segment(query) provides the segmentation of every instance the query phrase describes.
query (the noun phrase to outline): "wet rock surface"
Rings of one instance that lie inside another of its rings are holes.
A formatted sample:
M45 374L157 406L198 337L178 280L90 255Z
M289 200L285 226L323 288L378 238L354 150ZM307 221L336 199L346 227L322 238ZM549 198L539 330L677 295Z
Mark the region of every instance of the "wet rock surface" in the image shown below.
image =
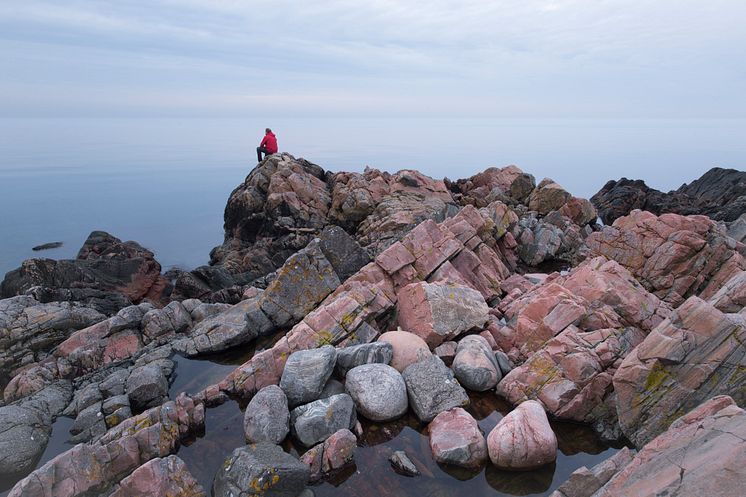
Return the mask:
M428 426L430 438L430 447L434 458L437 462L470 468L479 467L488 457L486 441L473 417L461 408L456 408L439 413Z

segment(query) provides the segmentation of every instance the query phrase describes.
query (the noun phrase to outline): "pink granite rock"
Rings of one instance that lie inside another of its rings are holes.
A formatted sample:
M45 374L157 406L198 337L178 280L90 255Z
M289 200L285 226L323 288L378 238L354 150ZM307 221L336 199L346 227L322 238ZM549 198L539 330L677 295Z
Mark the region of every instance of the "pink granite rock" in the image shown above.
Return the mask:
M503 168L491 167L467 179L458 180L454 185L462 194L461 203L482 207L504 196L509 197L519 202L523 202L535 187L535 180L533 176L524 172L514 164Z
M480 466L487 458L487 445L485 439L473 417L461 408L454 408L438 414L428 426L430 438L430 446L434 459L440 463L472 468Z
M746 442L746 412L737 406L729 396L718 396L707 401L673 423L667 430L645 445L629 463L596 493L593 497L617 497L621 496L654 497L665 495L673 497L703 496L714 497L733 497L741 494L746 485Z
M390 365L398 371L401 372L413 363L418 362L431 356L430 349L423 339L416 335L407 331L396 330L388 332L381 335L379 341L390 343L393 348L393 356Z
M460 285L418 282L408 285L399 292L397 306L399 325L422 338L432 348L436 347L444 341L450 340L470 329L483 327L487 322L489 308L479 292L468 287Z
M331 472L342 468L353 462L357 444L357 438L349 429L343 429L336 432L323 442L318 444L307 451L301 456L300 460L310 467L310 482L319 481L325 475Z
M204 490L191 474L183 461L176 456L172 455L167 457L153 459L136 469L132 474L125 478L121 482L111 495L111 497L130 497L153 496L184 497L203 497L207 495Z
M589 200L575 197L571 197L559 210L560 214L569 218L577 225L582 226L586 225L595 221L598 217L597 211L593 205Z
M557 446L557 439L549 423L545 412L541 404L535 401L530 400L523 403L504 417L489 434L487 438L489 457L493 464L499 468L511 470L527 470L537 468L552 462L556 459Z
M665 214L658 216L645 211L634 210L629 215L616 219L612 225L590 235L586 242L592 253L614 259L629 270L644 286L663 300L677 306L690 296L697 295L704 299L711 297L735 274L746 268L744 257L744 246L726 235L725 228L705 216L683 216L675 214Z
M626 436L639 447L665 431L673 421L714 395L730 395L743 400L746 386L746 317L744 313L724 313L711 304L697 297L690 297L672 313L669 319L663 322L650 333L645 340L626 357L614 375L613 382L618 401L619 422Z

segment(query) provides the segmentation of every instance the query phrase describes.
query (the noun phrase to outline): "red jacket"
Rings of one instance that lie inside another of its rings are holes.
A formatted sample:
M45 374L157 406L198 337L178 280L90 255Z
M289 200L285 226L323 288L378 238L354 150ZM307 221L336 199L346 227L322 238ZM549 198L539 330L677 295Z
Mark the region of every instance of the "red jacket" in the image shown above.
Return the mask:
M273 154L277 153L278 149L277 140L275 135L271 132L266 134L261 142L260 147L266 147L269 153Z

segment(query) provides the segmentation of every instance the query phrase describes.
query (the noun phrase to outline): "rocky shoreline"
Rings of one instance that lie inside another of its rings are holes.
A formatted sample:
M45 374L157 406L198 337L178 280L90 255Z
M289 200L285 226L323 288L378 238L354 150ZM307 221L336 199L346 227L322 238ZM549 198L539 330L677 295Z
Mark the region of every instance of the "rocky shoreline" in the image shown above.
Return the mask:
M319 482L344 482L375 431L406 421L421 430L428 462L419 449L391 447L377 454L393 474L410 475L412 489L429 489L433 463L450 472L485 473L492 490L508 495L554 491L553 497L641 495L729 495L746 484L746 473L739 463L746 453L746 340L746 173L718 169L668 195L627 180L609 183L589 201L575 197L549 178L539 182L515 166L491 168L468 179L437 181L416 171L335 173L288 154L275 154L262 161L230 195L225 210L225 242L210 253L211 264L191 271L163 271L152 253L137 244L93 231L74 260L31 259L7 274L0 287L0 475L11 496L259 495L296 496L320 491ZM236 402L243 410L239 445L224 457L209 484L176 453L212 431L210 414ZM505 482L542 478L565 451L558 420L586 426L616 448L595 466L578 468L560 488ZM188 392L172 389L182 360L241 356L227 374ZM75 419L69 430L70 449L39 465L57 418ZM397 494L398 485L364 481L370 492ZM514 408L498 413L493 402L508 401ZM482 417L473 399L487 399Z

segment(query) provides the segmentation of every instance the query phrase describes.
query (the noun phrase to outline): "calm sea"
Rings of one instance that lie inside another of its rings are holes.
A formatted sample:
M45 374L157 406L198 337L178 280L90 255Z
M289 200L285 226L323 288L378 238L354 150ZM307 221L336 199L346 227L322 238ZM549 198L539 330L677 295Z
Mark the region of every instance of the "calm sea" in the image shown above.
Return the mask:
M267 125L275 129L282 150L316 163L329 170L361 170L367 165L390 171L414 167L434 177L462 178L489 167L516 164L539 179L550 176L576 195L590 197L608 180L622 177L641 178L654 187L668 191L694 179L713 166L746 169L746 120L664 120L408 119L122 119L0 119L0 276L33 255L55 258L73 257L89 232L100 228L121 238L135 240L154 251L165 269L174 266L190 268L207 262L209 250L222 241L222 214L229 193L256 164L254 150ZM64 241L64 247L37 254L30 247L49 241Z

